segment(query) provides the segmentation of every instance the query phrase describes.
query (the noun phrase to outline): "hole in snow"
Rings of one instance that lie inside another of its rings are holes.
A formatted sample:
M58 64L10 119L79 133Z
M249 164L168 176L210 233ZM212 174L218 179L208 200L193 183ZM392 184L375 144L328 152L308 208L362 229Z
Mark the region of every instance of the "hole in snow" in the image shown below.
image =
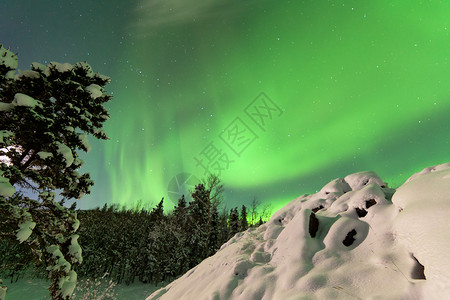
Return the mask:
M367 211L365 209L361 209L357 207L355 208L358 216L359 217L361 218L367 215Z
M376 204L377 202L376 203L375 199L370 199L366 201L366 207L367 209Z
M313 212L315 213L321 209L322 209L325 207L321 205L320 206L312 209Z
M311 237L313 238L315 237L318 230L319 225L319 221L316 217L314 213L312 213L310 214L309 225L309 232Z
M342 243L346 246L348 247L352 245L355 240L354 236L357 234L356 230L354 229L352 230L348 233L346 237L343 241Z
M415 256L411 254L411 257L414 259L415 263L411 273L411 278L413 279L426 280L426 278L424 272L424 266L419 262Z

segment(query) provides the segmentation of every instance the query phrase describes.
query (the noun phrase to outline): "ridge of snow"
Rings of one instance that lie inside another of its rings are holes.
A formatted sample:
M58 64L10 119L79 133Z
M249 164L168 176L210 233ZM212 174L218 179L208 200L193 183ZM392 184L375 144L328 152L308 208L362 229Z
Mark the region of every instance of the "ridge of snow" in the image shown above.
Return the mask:
M352 174L342 179L333 180L318 193L297 198L275 213L269 221L257 228L251 228L234 236L214 255L206 259L177 280L150 295L147 299L240 299L245 300L330 299L445 299L450 293L450 218L450 163L429 168L413 176L394 193L393 189L387 188L378 175L372 172L363 172Z

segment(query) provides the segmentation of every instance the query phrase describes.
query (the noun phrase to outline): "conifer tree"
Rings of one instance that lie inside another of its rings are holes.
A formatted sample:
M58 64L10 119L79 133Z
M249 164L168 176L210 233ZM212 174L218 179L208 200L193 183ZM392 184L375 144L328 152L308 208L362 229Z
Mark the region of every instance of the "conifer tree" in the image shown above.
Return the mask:
M164 217L164 212L163 208L164 196L162 199L155 208L154 207L151 214L152 220L154 220L156 222L160 222Z
M219 243L220 243L219 238L219 217L217 209L217 207L213 206L212 205L211 212L210 223L208 235L208 244L207 246L208 248L206 257L214 254L220 246Z
M203 184L198 184L195 188L194 192L191 194L193 199L189 206L189 217L187 229L188 231L188 247L191 251L189 255L189 268L193 267L202 261L206 254L207 250L207 240L209 228L210 195L210 191L206 189Z
M244 205L242 205L241 213L240 218L240 226L239 230L242 231L244 231L248 229L247 212L246 206Z
M258 226L260 226L264 224L263 219L262 221L262 217L260 217L258 222Z
M184 194L182 197L178 199L178 204L174 209L173 213L176 225L183 227L186 225L187 211L187 205Z
M240 224L239 219L239 215L237 207L234 208L230 210L229 223L229 238L233 237L235 234L239 232Z
M173 250L172 254L175 256L173 270L176 275L182 274L188 270L188 252L186 248L188 239L187 230L187 203L183 194L182 197L178 199L178 205L174 208L172 221L170 225L172 229L171 231L173 234L175 239L174 240Z
M78 199L89 192L93 183L88 173L82 174L78 172L83 162L78 156L77 149L87 152L91 149L87 139L88 134L100 139L108 139L102 128L104 122L110 117L103 105L112 98L104 93L103 87L110 81L108 77L94 73L88 63L67 64L51 63L47 65L32 63L31 70L19 72L16 76L17 56L0 46L0 205L2 222L15 223L17 227L12 231L1 225L0 232L2 236L15 236L20 243L27 243L35 255L36 261L46 264L52 282L49 289L53 299L68 299L74 289L77 276L71 265L82 262L81 249L77 241L79 236L75 233L79 225L76 214L55 201L55 190L60 189L62 197ZM10 199L19 187L34 190L38 195L37 199L19 196L15 202Z

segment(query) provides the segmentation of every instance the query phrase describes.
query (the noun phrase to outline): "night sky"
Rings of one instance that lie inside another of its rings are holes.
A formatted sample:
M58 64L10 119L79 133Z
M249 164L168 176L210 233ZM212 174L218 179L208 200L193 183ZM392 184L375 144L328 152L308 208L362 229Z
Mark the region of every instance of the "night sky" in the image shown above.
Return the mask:
M87 61L95 71L110 76L113 82L106 88L114 97L107 105L112 118L104 124L109 141L90 139L93 149L82 157L87 162L81 171L90 172L95 184L91 194L78 202L78 207L89 208L115 203L132 207L139 201L152 206L165 196L165 208L172 208L182 190L189 189L209 172L219 173L225 185L225 201L228 208L243 204L249 205L254 197L278 208L299 195L314 192L333 179L364 170L375 171L392 186L398 186L412 174L426 167L450 161L450 65L450 1L321 1L251 0L55 1L15 1L0 2L0 43L19 55L19 69L28 69L32 62L70 62Z

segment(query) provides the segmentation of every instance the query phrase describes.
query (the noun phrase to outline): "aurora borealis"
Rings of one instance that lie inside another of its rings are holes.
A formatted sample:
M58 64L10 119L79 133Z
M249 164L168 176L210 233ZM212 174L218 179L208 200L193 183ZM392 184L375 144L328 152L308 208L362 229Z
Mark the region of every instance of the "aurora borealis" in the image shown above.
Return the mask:
M33 2L20 0L0 3L0 43L19 55L19 69L28 69L32 62L70 62L87 61L96 71L111 77L113 82L106 89L115 96L108 106L112 118L104 126L111 140L98 142L90 139L93 150L82 157L86 162L82 170L90 172L95 184L90 195L79 200L79 207L86 208L116 203L132 207L139 201L152 206L165 196L167 208L174 204L169 192L176 185L176 179L190 178L190 185L205 175L199 160L213 169L220 165L226 192L225 198L227 207L250 203L253 197L272 204L275 209L300 195L313 192L334 178L365 170L375 171L391 185L400 185L409 176L425 167L450 161L450 74L449 1L248 1L228 0L66 1L59 3L47 0Z

